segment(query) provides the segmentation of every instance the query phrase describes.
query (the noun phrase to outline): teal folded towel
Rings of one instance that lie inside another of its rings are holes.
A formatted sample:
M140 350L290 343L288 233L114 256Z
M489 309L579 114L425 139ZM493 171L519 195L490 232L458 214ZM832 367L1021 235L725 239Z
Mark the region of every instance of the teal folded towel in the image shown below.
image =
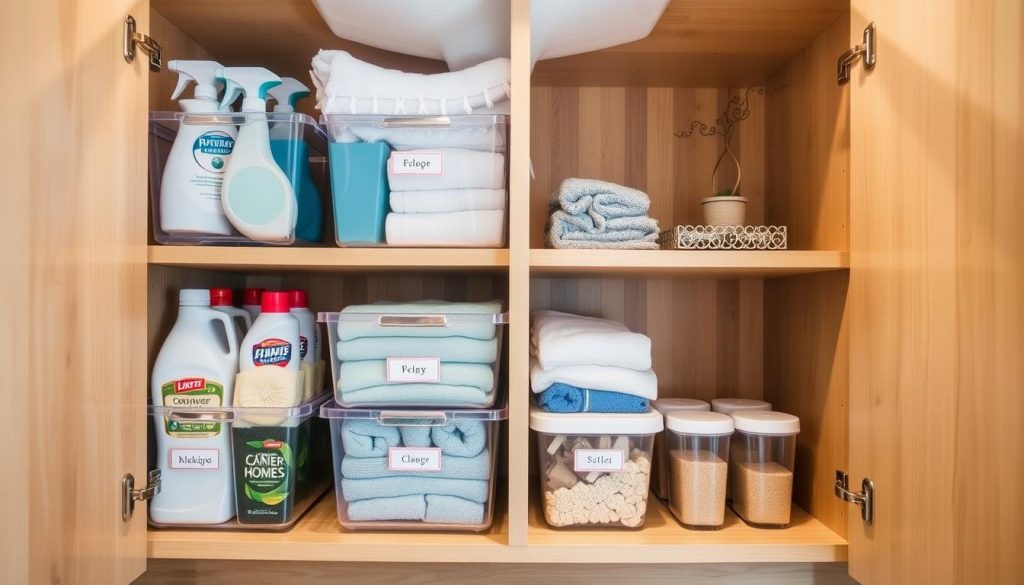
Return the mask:
M385 359L389 357L435 357L444 362L454 362L492 364L497 361L498 345L497 337L485 340L459 336L449 337L366 337L337 342L337 359L343 362Z
M479 503L454 496L442 495L426 495L426 513L423 521L430 523L443 524L482 524L484 515L485 504Z
M486 447L488 438L487 427L481 420L457 420L445 425L431 428L431 439L434 445L442 449L442 452L460 457L472 457L482 452Z
M481 314L492 315L501 313L501 301L474 303L453 303L442 301L421 301L406 303L377 303L361 305L351 305L342 309L338 324L338 332L340 340L345 341L368 337L405 337L434 338L458 336L484 340L495 339L496 325L488 321L476 323L450 323L445 326L432 327L428 326L380 326L376 318L353 320L346 320L344 315L377 314L400 315L417 314L440 315L446 314L465 315Z
M431 426L404 425L399 427L403 447L411 447L426 448L434 446L431 440L430 434Z
M480 503L486 502L489 494L489 480L479 480L404 476L369 479L341 479L341 488L344 499L350 502L375 498L387 498L419 494L428 495L450 495Z
M357 457L386 457L389 448L399 446L401 441L399 427L381 425L377 420L354 420L350 419L343 422L341 426L341 439L346 456Z
M344 362L340 365L338 383L339 397L338 401L344 404L453 404L484 405L493 403L494 371L488 364L441 363L440 368L440 383L388 384L386 362L382 360Z
M386 498L372 498L348 503L347 514L349 520L358 522L377 521L398 521L402 520L411 521L421 521L426 515L426 498L422 495L409 495L405 496Z
M537 396L538 403L545 411L563 413L581 413L585 412L606 413L645 413L648 409L648 400L644 398L630 394L581 388L560 382L553 384Z
M441 472L392 471L388 469L388 461L387 457L370 458L344 457L340 468L341 476L350 479L371 479L387 477L428 477L439 478L488 480L491 475L491 462L489 450L484 450L473 457L461 457L442 454Z

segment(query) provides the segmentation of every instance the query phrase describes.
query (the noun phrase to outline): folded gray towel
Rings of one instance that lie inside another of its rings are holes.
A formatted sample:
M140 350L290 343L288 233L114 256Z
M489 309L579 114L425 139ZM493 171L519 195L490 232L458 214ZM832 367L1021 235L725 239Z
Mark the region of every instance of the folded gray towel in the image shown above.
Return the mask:
M656 249L659 230L657 221L647 216L650 205L649 197L641 191L605 181L571 178L564 180L553 199L547 235L550 246L556 248Z

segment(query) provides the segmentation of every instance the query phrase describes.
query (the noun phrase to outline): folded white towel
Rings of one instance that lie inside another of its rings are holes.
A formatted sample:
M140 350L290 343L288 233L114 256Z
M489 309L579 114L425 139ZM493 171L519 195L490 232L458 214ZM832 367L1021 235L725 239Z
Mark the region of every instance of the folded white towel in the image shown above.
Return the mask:
M534 393L541 393L557 382L580 388L630 394L650 400L657 400L657 377L654 371L649 369L643 371L613 366L587 365L557 367L547 370L543 369L536 359L531 359L531 388Z
M322 50L313 58L311 75L317 90L317 107L325 114L339 113L344 114L432 115L471 114L475 108L493 107L494 103L509 98L510 62L508 58L497 58L460 71L434 74L419 74L386 69L358 60L345 51Z
M537 310L532 313L531 349L542 367L547 370L564 366L587 365L615 366L639 370L649 370L651 366L651 339L645 335L632 332L623 324L607 320L547 310Z
M460 149L437 149L418 151L393 151L388 164L388 176L389 186L392 191L433 191L447 189L505 189L505 159L504 154ZM418 169L417 164L429 164L428 173Z
M506 190L502 189L445 189L426 191L391 191L390 196L390 206L392 211L400 213L428 213L479 210L505 210L507 206Z
M381 127L376 119L362 120L347 118L341 119L336 116L327 116L326 125L335 141L344 143L359 142L387 142L394 150L407 150L452 148L498 152L505 152L507 123L503 120L496 123L492 121L469 125L465 124L449 128L389 128Z
M501 210L479 210L442 213L388 213L385 227L387 244L393 246L432 246L499 247L503 245L505 217L505 212Z

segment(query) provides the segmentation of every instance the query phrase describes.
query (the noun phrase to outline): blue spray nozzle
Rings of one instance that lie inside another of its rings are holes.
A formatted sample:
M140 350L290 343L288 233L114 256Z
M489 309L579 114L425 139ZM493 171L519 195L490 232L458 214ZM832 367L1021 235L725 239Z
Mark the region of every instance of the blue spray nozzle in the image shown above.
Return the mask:
M281 84L282 80L272 72L262 67L222 67L216 71L216 77L225 83L225 95L221 102L222 108L234 102L241 93L244 97L241 112L265 112L267 95L269 90Z
M278 102L274 109L277 112L292 112L297 102L302 99L310 95L310 89L305 85L296 79L289 77L284 77L281 84L269 90L268 95Z

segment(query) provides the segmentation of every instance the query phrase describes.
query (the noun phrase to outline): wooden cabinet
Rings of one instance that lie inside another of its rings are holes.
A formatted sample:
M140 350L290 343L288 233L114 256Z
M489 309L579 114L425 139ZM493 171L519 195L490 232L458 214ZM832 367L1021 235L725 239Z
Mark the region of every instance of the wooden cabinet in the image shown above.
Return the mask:
M153 565L149 583L210 579L245 561L291 561L247 567L253 583L278 571L327 581L333 570L314 561L353 562L366 575L375 563L515 563L566 576L565 563L610 564L609 576L672 578L650 564L695 564L678 575L763 573L765 580L844 574L864 583L1010 583L1024 570L1017 549L1024 540L1024 507L1020 506L1024 368L1019 357L1024 341L1024 247L1014 228L1024 217L1018 194L1024 186L1023 10L1014 0L881 2L876 0L674 0L649 38L620 47L530 65L529 0L511 0L510 246L492 250L165 247L147 244L145 109L169 109L170 73L148 74L144 62L126 63L121 55L121 24L127 13L164 45L164 59L211 57L233 64L261 63L280 73L304 78L309 58L319 47L345 47L373 63L419 71L441 71L441 63L391 54L334 38L306 0L290 0L258 6L234 0L41 1L3 8L0 72L4 78L7 199L4 363L11 373L0 415L18 480L1 482L0 496L10 504L0 549L3 582L125 583ZM121 477L145 477L147 367L170 325L173 292L182 286L307 287L315 311L385 298L504 299L510 311L507 370L510 408L500 469L506 481L493 529L483 534L350 533L338 527L332 497L324 498L291 532L285 534L147 530L144 505L128 523L121 520ZM637 531L561 531L548 528L537 512L528 426L528 316L530 308L554 308L616 318L652 337L661 396L757 396L801 417L793 526L784 530L756 530L731 516L724 531L687 532L652 498L646 525ZM672 135L694 119L712 121L728 100L759 79L784 88L776 95L756 96L737 136L751 220L789 226L789 250L780 252L589 251L544 249L547 200L563 178L579 175L625 183L646 190L662 227L698 222L718 144L714 138L683 140ZM860 38L868 21L877 25L878 63L870 73L855 65L849 86L836 85L836 57ZM875 516L870 526L832 493L836 469L874 480ZM517 579L546 574L508 569Z

